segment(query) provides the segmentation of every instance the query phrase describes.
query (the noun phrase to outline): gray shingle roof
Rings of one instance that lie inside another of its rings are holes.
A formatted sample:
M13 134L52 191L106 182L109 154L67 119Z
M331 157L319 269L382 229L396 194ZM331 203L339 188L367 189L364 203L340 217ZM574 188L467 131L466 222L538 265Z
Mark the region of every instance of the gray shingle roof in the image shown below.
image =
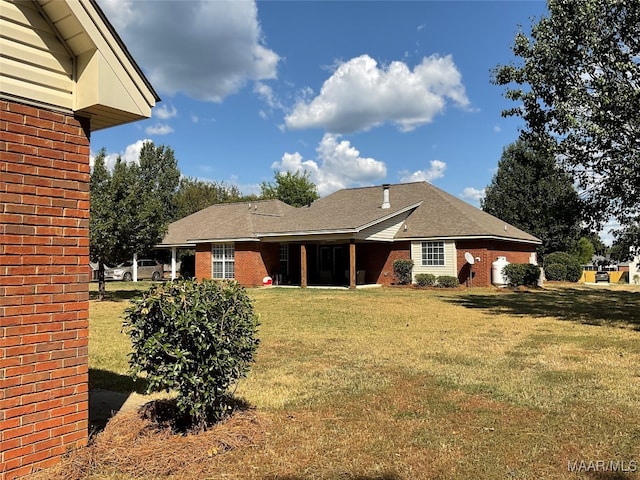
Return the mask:
M166 246L177 245L186 245L208 240L259 239L254 232L271 229L270 225L282 218L284 214L296 209L279 200L263 200L263 201L223 204L217 204L206 208L170 224L167 233L160 245Z
M409 215L404 224L407 228L400 228L395 239L428 238L465 238L488 237L532 243L540 243L539 239L498 219L426 182L389 185L390 208L382 209L383 191L382 186L343 189L318 200L308 207L294 208L276 200L245 203L215 205L171 224L162 245L182 244L206 240L259 239L264 236L276 236L332 233L339 232L356 232L389 218L410 211Z

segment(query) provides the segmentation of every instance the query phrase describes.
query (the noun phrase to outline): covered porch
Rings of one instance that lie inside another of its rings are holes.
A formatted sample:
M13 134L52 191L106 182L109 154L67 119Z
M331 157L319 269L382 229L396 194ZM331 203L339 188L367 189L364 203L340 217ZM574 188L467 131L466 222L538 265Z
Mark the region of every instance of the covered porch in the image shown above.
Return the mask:
M392 250L391 244L382 246L378 244L374 245L366 242L358 242L352 238L347 240L315 240L285 243L280 243L280 268L273 276L274 284L307 287L345 287L351 289L366 285L373 285L387 283L386 279L391 279L393 273L385 270L390 267L388 259Z

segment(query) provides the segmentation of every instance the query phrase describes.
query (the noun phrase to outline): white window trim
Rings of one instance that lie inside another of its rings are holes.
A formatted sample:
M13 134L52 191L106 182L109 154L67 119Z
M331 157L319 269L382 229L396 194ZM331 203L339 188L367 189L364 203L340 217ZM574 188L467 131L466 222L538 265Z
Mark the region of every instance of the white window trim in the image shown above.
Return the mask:
M235 278L235 247L234 243L213 243L211 249L212 260L211 263L211 278L216 280L233 279ZM221 262L222 266L222 276L216 276L214 265ZM216 257L215 252L216 248L222 248L222 257ZM233 264L233 275L228 276L228 264Z
M429 241L425 240L420 242L420 254L421 256L420 261L421 261L420 265L424 267L432 267L436 268L447 267L446 260L446 245L444 241ZM442 254L442 264L429 264L426 260L424 255L423 250L427 244L439 244Z

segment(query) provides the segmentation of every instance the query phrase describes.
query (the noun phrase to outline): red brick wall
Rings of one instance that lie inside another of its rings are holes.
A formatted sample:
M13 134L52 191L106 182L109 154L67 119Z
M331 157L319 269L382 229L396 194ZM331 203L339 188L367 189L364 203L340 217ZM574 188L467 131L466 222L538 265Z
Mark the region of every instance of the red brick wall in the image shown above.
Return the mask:
M210 279L212 275L212 259L211 244L199 244L196 246L195 257L195 277L199 280L206 279Z
M529 263L531 253L536 251L536 245L523 244L493 240L461 240L456 242L458 273L458 278L461 284L468 285L469 275L469 266L464 256L465 252L470 252L476 259L476 261L472 268L474 273L473 282L473 287L487 287L491 286L492 263L500 256L506 257L507 261L511 263ZM477 260L478 256L481 260Z
M248 286L262 286L264 276L275 274L279 269L279 244L275 243L241 242L234 243L235 278L241 285ZM212 270L212 263L211 244L199 244L196 248L196 278L200 279L211 278Z
M0 100L0 473L7 480L53 464L69 449L86 445L88 432L88 315L89 249L88 228L89 206L89 144L88 123L67 115L12 102Z
M396 282L393 271L393 262L398 259L410 259L410 242L398 242L394 243L383 243L361 244L356 244L356 270L365 270L365 283L376 283L384 285L390 285Z
M245 242L245 243L235 243L235 277L238 282L245 286L261 286L265 276L272 275L279 271L279 244L271 243Z

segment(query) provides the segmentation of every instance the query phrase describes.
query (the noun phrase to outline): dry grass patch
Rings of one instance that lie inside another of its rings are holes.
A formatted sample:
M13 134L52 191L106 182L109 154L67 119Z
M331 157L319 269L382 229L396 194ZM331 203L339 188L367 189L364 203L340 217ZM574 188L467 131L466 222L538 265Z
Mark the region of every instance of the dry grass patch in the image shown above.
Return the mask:
M329 479L371 480L536 478L634 478L631 473L600 474L567 472L569 461L640 461L640 334L637 330L640 290L587 289L560 287L524 293L507 293L483 289L450 292L404 289L386 289L355 291L260 289L250 291L261 319L260 335L262 341L253 370L237 391L237 396L255 407L258 431L249 447L230 449L225 454L208 456L206 448L192 444L193 457L183 470L162 473L98 466L86 470L87 479L182 478L298 480ZM126 356L100 366L119 375L126 367ZM109 458L114 440L100 440L101 433L90 448L102 443L101 452L92 454ZM115 310L103 327L119 333L121 320ZM91 353L110 340L105 334L92 338ZM157 448L170 456L174 446L161 438ZM94 313L99 306L91 302L91 329L97 317ZM600 311L606 304L614 304L607 313ZM126 302L113 302L124 309Z

